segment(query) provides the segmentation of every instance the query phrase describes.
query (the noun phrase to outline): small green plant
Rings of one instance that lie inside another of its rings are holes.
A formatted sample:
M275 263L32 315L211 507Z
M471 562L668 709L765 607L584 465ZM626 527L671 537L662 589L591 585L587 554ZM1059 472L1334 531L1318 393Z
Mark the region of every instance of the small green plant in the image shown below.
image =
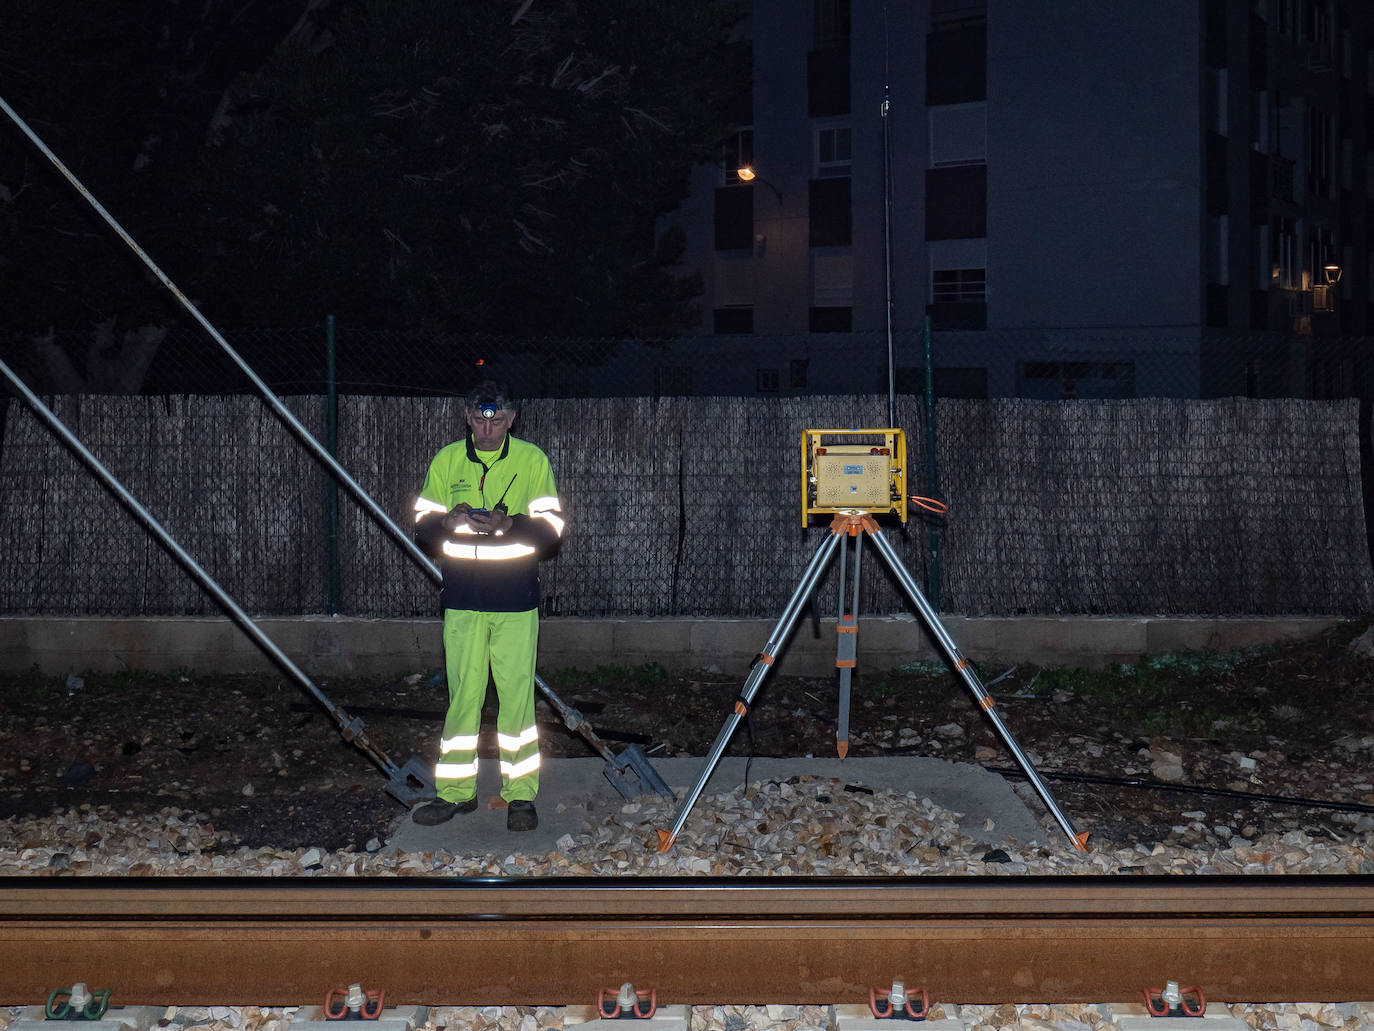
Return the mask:
M663 666L656 662L651 662L641 665L635 672L635 678L639 683L647 685L666 683L670 678L670 674Z

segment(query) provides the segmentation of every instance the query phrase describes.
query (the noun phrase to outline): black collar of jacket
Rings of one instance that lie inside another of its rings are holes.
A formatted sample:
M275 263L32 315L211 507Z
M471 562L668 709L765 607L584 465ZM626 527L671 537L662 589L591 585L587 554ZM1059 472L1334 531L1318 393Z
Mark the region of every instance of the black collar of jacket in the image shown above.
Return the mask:
M478 458L474 443L472 430L469 426L465 439L467 456L470 460L479 464L485 469L490 468ZM503 445L500 453L497 457L496 462L508 456L510 441L509 431L503 439Z

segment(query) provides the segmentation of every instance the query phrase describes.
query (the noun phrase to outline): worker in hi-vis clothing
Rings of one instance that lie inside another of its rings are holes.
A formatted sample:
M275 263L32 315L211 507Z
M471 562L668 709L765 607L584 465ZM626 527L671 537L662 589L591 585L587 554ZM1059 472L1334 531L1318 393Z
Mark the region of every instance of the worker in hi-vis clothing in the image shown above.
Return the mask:
M540 764L534 693L540 593L537 562L557 552L564 525L549 460L537 446L509 435L518 411L505 384L489 380L478 384L465 400L466 437L441 449L431 462L416 504L415 542L442 567L443 636L449 700L435 772L437 797L413 809L414 822L430 827L477 808L478 734L490 674L498 696L497 738L508 829L521 832L537 827L536 799Z

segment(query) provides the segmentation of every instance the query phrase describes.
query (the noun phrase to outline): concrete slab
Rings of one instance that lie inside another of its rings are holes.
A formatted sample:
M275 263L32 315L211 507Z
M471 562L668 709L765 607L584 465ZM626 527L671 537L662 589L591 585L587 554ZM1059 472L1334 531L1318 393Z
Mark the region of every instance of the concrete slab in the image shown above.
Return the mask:
M838 779L849 785L911 793L959 814L960 830L975 840L995 846L1009 838L1026 843L1046 840L1046 833L1008 781L979 767L924 757L828 758L746 758L727 755L718 762L703 790L703 795L736 789L744 780L746 762L750 783L783 780L799 774ZM418 825L406 815L386 847L406 852L438 852L476 854L520 852L538 854L554 851L559 837L583 833L585 823L599 824L606 819L617 819L626 801L604 776L605 761L599 758L544 758L538 799L539 827L533 831L513 833L506 830L504 808L493 807L492 800L499 796L500 776L495 762L483 763L478 780L479 809L432 828ZM681 800L705 768L705 758L650 758L654 768ZM708 804L704 796L696 807Z
M52 1031L53 1027L79 1028L83 1031L148 1031L160 1018L164 1011L161 1007L145 1006L110 1007L100 1019L50 1020L46 1018L44 1005L26 1007L20 1017L8 1026L10 1031Z
M326 1017L323 1005L302 1006L293 1016L289 1024L289 1031L414 1031L425 1024L428 1016L428 1007L419 1005L383 1008L376 1018L349 1018L338 1020L331 1020Z
M579 1031L686 1031L691 1021L692 1008L686 1005L659 1006L651 1017L642 1017L626 1014L616 1018L606 1018L599 1016L594 1008L588 1008L591 1018L579 1019L571 1014L565 1014L564 1027L577 1027Z
M1113 1026L1120 1031L1221 1031L1245 1031L1247 1025L1245 1021L1232 1015L1225 1005L1205 1006L1202 1016L1152 1016L1142 1002L1112 1003L1109 1010Z
M965 1031L967 1025L963 1020L956 1018L935 1019L915 1021L904 1018L876 1018L868 1007L848 1004L835 1006L835 1031L899 1031L904 1028L920 1031Z
M1122 1031L1199 1031L1200 1027L1206 1031L1246 1031L1249 1026L1243 1019L1233 1016L1222 1009L1217 1009L1215 1014L1210 1010L1200 1017L1167 1017L1137 1016L1119 1017L1114 1022L1114 1027Z

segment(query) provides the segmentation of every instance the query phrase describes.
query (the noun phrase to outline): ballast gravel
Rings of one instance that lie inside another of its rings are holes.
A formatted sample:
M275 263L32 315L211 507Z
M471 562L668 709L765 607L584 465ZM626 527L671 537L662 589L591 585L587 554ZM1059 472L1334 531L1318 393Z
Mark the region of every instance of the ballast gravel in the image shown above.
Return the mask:
M1044 846L1008 840L993 848L959 832L956 815L912 794L846 792L841 782L800 776L786 781L765 781L700 799L670 852L657 852L657 830L670 825L675 811L655 796L647 796L560 840L550 854L403 853L376 839L366 852L233 847L208 813L168 808L146 815L119 814L104 807L85 806L42 817L0 821L0 876L262 876L266 877L429 876L752 876L1289 874L1374 873L1374 820L1352 816L1347 834L1338 837L1295 829L1279 834L1246 834L1204 824L1183 812L1163 843L1079 854L1058 841L1047 824ZM1144 1013L1138 1003L964 1005L932 999L928 1018L956 1021L967 1031L1115 1031L1121 1016ZM1274 1004L1210 1003L1207 1017L1228 1015L1259 1031L1361 1031L1374 1028L1374 1002L1349 1001ZM683 1031L845 1031L834 1006L692 1006ZM429 1009L422 1031L560 1031L589 1019L579 1008L442 1006ZM171 1007L156 1026L172 1031L290 1031L293 1007ZM0 1031L21 1019L22 1007L0 1008Z
M213 814L166 807L153 815L119 814L105 807L84 806L39 818L15 818L0 822L0 875L273 876L729 876L1101 875L1374 874L1374 818L1352 814L1340 823L1348 831L1313 833L1300 828L1273 834L1206 824L1199 813L1183 812L1158 843L1076 852L1051 824L1038 845L1009 840L993 848L960 832L957 815L911 793L847 791L839 780L802 776L780 781L763 781L699 799L670 852L658 852L658 830L671 826L675 812L665 800L649 795L560 838L551 853L520 853L518 835L511 835L511 851L464 855L462 851L400 852L378 837L364 850L239 848L214 825ZM987 825L983 839L995 841L995 826Z

